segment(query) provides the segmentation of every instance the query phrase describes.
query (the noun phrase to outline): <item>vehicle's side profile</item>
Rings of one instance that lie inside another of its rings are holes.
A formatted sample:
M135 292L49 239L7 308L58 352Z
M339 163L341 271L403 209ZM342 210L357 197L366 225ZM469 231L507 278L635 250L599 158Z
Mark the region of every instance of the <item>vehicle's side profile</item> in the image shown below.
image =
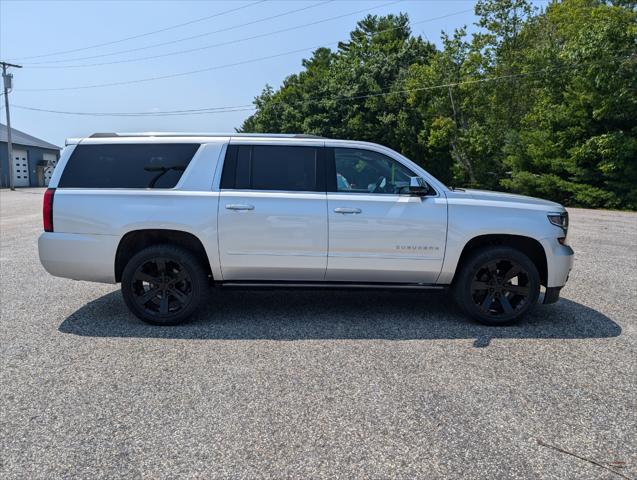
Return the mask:
M124 300L133 313L149 323L168 325L183 322L204 303L210 287L250 287L271 286L321 288L382 288L449 289L461 309L469 316L488 325L505 325L521 317L537 302L544 286L543 303L556 302L573 264L573 251L567 244L568 214L558 203L516 195L473 190L450 189L399 153L377 144L295 135L152 134L97 134L87 138L68 140L44 197L44 232L39 239L40 261L50 274L80 280L121 284Z

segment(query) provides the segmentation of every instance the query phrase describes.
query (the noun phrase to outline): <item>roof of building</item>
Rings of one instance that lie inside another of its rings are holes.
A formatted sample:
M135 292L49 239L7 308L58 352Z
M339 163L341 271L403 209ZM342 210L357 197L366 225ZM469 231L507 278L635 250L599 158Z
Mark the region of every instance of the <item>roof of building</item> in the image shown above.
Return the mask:
M60 150L60 147L25 133L14 128L11 128L12 143L17 145L37 147L45 149ZM0 123L0 142L8 142L8 130L6 125Z

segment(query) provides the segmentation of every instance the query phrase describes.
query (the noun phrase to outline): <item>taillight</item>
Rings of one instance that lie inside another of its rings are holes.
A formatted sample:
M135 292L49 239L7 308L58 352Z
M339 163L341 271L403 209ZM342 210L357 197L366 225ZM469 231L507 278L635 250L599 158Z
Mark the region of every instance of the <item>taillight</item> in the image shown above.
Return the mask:
M43 205L43 223L45 232L53 232L53 203L55 190L54 188L50 188L45 191Z

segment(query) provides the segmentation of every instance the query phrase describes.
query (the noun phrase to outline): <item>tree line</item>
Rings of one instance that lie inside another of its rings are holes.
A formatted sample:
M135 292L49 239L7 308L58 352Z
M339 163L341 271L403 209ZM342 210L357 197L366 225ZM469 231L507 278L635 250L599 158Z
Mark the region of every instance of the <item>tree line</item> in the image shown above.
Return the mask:
M596 208L637 209L637 14L635 1L568 0L552 2L541 10L524 0L479 0L475 5L477 31L469 36L465 27L442 33L441 48L411 33L408 15L366 16L336 49L320 48L302 62L302 70L287 77L278 90L267 85L254 101L257 110L238 127L239 132L304 133L381 143L404 154L449 185L509 191L552 199L566 205Z

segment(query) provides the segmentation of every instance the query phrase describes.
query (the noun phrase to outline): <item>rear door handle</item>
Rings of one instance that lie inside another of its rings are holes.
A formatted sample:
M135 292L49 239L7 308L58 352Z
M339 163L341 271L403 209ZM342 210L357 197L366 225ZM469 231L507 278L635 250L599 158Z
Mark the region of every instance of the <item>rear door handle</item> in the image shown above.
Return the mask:
M363 211L362 210L358 208L339 207L334 209L335 214L336 213L345 214L359 214Z
M244 204L228 204L224 207L229 210L254 210L254 205Z

